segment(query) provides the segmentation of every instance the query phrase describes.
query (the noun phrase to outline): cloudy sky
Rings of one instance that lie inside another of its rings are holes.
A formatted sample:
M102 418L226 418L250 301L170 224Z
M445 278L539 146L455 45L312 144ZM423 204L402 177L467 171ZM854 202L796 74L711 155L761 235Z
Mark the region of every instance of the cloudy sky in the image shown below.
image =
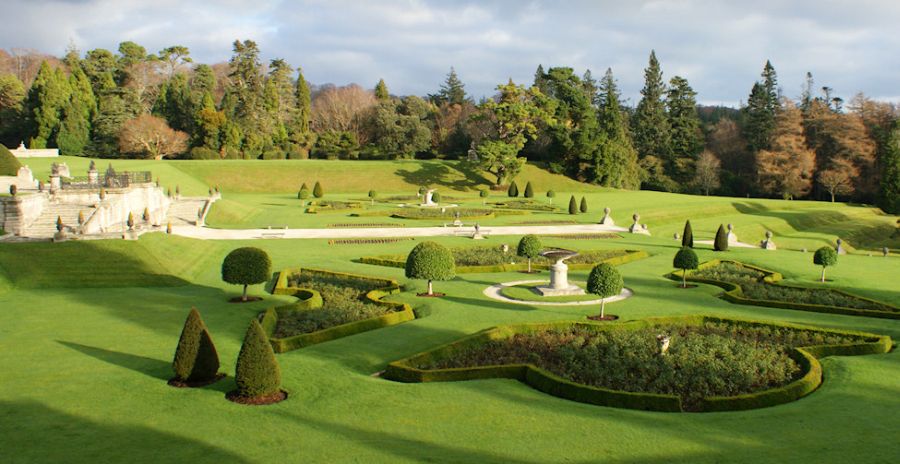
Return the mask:
M845 99L860 91L879 99L900 101L900 2L890 0L746 1L711 0L607 1L534 1L398 0L394 1L280 0L3 0L0 6L5 20L0 32L0 48L32 48L61 56L70 42L83 51L98 47L115 50L119 41L132 40L154 51L175 44L188 46L197 62L228 61L234 39L252 39L259 44L264 60L280 57L303 69L310 82L343 84L355 82L371 88L378 78L384 78L393 94L433 94L453 65L473 96L492 95L494 86L511 78L520 83L531 83L536 65L574 67L579 74L590 68L596 78L611 66L625 97L636 104L649 51L655 49L666 79L678 74L687 78L703 102L736 105L743 101L768 58L775 65L785 96L798 96L806 71L813 72L817 88L827 84Z

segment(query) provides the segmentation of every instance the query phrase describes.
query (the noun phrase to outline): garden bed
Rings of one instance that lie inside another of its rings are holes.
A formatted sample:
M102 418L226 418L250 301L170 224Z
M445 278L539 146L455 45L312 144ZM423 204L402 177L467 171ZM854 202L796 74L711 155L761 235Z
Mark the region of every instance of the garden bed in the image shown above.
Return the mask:
M298 298L298 302L269 309L259 317L276 352L283 352L377 328L404 322L415 318L412 308L405 304L383 301L382 297L399 292L399 286L396 281L359 275L304 268L280 271L273 293L291 295Z
M313 214L331 212L339 212L343 211L363 209L364 207L363 202L351 201L327 200L314 200L306 210L306 213Z
M516 210L521 210L545 212L555 212L558 208L548 203L534 201L532 200L511 200L507 201L489 203L495 208L500 208Z
M608 324L568 322L497 327L391 364L385 373L385 378L407 382L448 381L487 378L514 378L550 394L577 401L616 407L663 411L716 411L748 409L771 406L793 401L814 391L822 383L822 372L817 356L885 353L892 345L890 337L858 332L819 329L814 327L699 316L688 316ZM666 355L660 355L657 337L661 333L671 337Z
M733 261L714 260L702 264L697 270L687 272L687 280L716 285L726 289L721 298L734 303L802 310L807 311L900 319L900 308L888 304L835 289L795 287L776 283L783 279L780 273ZM681 280L681 271L676 271L669 275L674 279Z
M600 299L600 297L596 295L588 293L581 295L549 296L542 296L533 289L537 284L532 283L530 284L524 284L505 286L501 288L500 295L512 299L522 301L549 302L569 302L592 301ZM585 282L574 282L568 282L585 289ZM546 282L542 285L548 284Z

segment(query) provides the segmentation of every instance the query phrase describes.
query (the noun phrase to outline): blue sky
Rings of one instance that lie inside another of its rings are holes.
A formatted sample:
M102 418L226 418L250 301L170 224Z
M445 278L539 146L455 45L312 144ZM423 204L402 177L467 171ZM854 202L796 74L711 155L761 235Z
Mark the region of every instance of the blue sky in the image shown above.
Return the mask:
M234 39L252 39L260 45L263 59L284 58L294 66L302 66L310 82L342 85L353 82L372 88L379 78L384 78L393 94L433 94L452 65L475 97L492 94L495 86L511 77L518 82L531 83L536 65L574 67L579 74L589 68L597 78L611 66L624 95L633 105L638 99L649 51L655 49L667 80L677 74L689 79L701 102L735 105L744 100L767 59L773 60L785 96L797 97L807 71L812 71L818 88L826 84L847 100L860 90L877 99L900 101L900 58L900 1L711 1L689 0L643 1L480 1L208 0L4 0L1 8L7 21L0 30L0 48L32 48L61 56L70 41L83 51L95 48L115 49L120 41L132 40L154 51L176 43L188 46L197 62L227 62Z

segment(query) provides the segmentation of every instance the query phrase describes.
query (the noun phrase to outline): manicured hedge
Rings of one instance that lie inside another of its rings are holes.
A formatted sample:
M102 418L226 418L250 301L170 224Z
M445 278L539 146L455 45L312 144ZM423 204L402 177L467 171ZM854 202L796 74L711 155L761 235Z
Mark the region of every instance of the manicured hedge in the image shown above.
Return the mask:
M394 308L392 312L376 317L352 322L309 333L300 334L283 338L272 338L277 325L278 316L286 311L299 311L321 307L323 303L320 293L312 289L288 286L290 276L301 272L301 268L292 268L279 272L272 294L289 295L299 298L298 302L269 309L260 315L261 324L269 337L275 353L281 353L355 334L408 321L416 318L416 314L408 304L385 301L381 298L400 292L398 281L355 274L328 271L316 269L307 269L316 272L375 282L382 286L368 292L365 297L373 304Z
M741 287L734 283L702 278L692 277L693 271L688 271L687 280L714 285L724 289L726 291L719 297L732 303L739 304L826 313L894 319L900 319L900 309L890 304L836 289L828 289L828 291L835 292L853 298L870 302L877 305L895 308L895 311L885 311L799 303L784 301L751 299L744 296ZM714 259L701 264L696 271L698 271L727 262L760 272L765 274L764 282L768 284L776 284L784 278L780 273L755 266L734 261ZM666 276L675 280L681 280L683 271L676 270ZM787 287L792 287L782 284L777 284Z
M523 263L479 266L456 266L456 274L477 273L517 272L528 270L527 262ZM368 256L360 258L354 261L361 263L389 267L404 268L406 257L402 255L381 255L379 256ZM600 262L607 263L616 266L648 257L649 256L644 250L625 250L628 254L608 258ZM593 268L596 263L585 263L581 264L567 264L570 270L589 270ZM550 265L546 264L533 263L531 268L545 270L549 269Z
M310 206L306 208L306 213L311 214L330 212L346 211L351 210L363 209L364 205L360 202L350 201L341 201L319 200L311 202Z
M793 401L813 392L822 382L822 366L816 358L833 355L849 355L887 353L893 344L890 337L861 332L826 329L796 324L775 323L697 315L653 318L622 323L563 322L547 323L536 323L494 327L461 339L389 364L384 374L387 379L409 383L500 378L516 379L546 393L575 401L612 407L669 412L683 412L680 396L672 395L619 391L589 386L572 382L529 364L520 364L441 369L422 369L415 367L451 357L457 352L495 340L508 338L514 335L578 325L587 330L639 330L653 325L666 324L700 325L708 322L727 323L752 326L770 326L864 337L864 342L840 345L825 345L796 348L789 354L801 367L802 376L787 385L754 393L729 397L707 397L701 403L701 411L733 411L773 406Z

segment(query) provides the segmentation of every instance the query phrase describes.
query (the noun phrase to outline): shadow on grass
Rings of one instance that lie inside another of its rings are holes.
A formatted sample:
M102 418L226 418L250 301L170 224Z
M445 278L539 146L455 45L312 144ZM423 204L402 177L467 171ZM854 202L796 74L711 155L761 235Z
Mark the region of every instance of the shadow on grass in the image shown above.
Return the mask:
M3 437L3 462L125 462L217 462L242 463L248 461L242 457L221 449L177 435L135 425L101 423L50 408L43 404L31 401L0 401L0 417L11 418L16 420L0 421L0 433Z
M172 370L171 363L143 356L109 350L102 348L85 345L77 343L57 340L57 343L107 363L141 373L150 377L162 380L169 380L172 376Z
M395 174L399 176L406 182L410 184L422 186L444 186L456 190L468 190L491 182L474 169L465 163L456 163L452 165L458 172L463 174L465 178L454 180L449 180L448 177L453 174L447 163L435 163L423 162L417 170L398 169Z

